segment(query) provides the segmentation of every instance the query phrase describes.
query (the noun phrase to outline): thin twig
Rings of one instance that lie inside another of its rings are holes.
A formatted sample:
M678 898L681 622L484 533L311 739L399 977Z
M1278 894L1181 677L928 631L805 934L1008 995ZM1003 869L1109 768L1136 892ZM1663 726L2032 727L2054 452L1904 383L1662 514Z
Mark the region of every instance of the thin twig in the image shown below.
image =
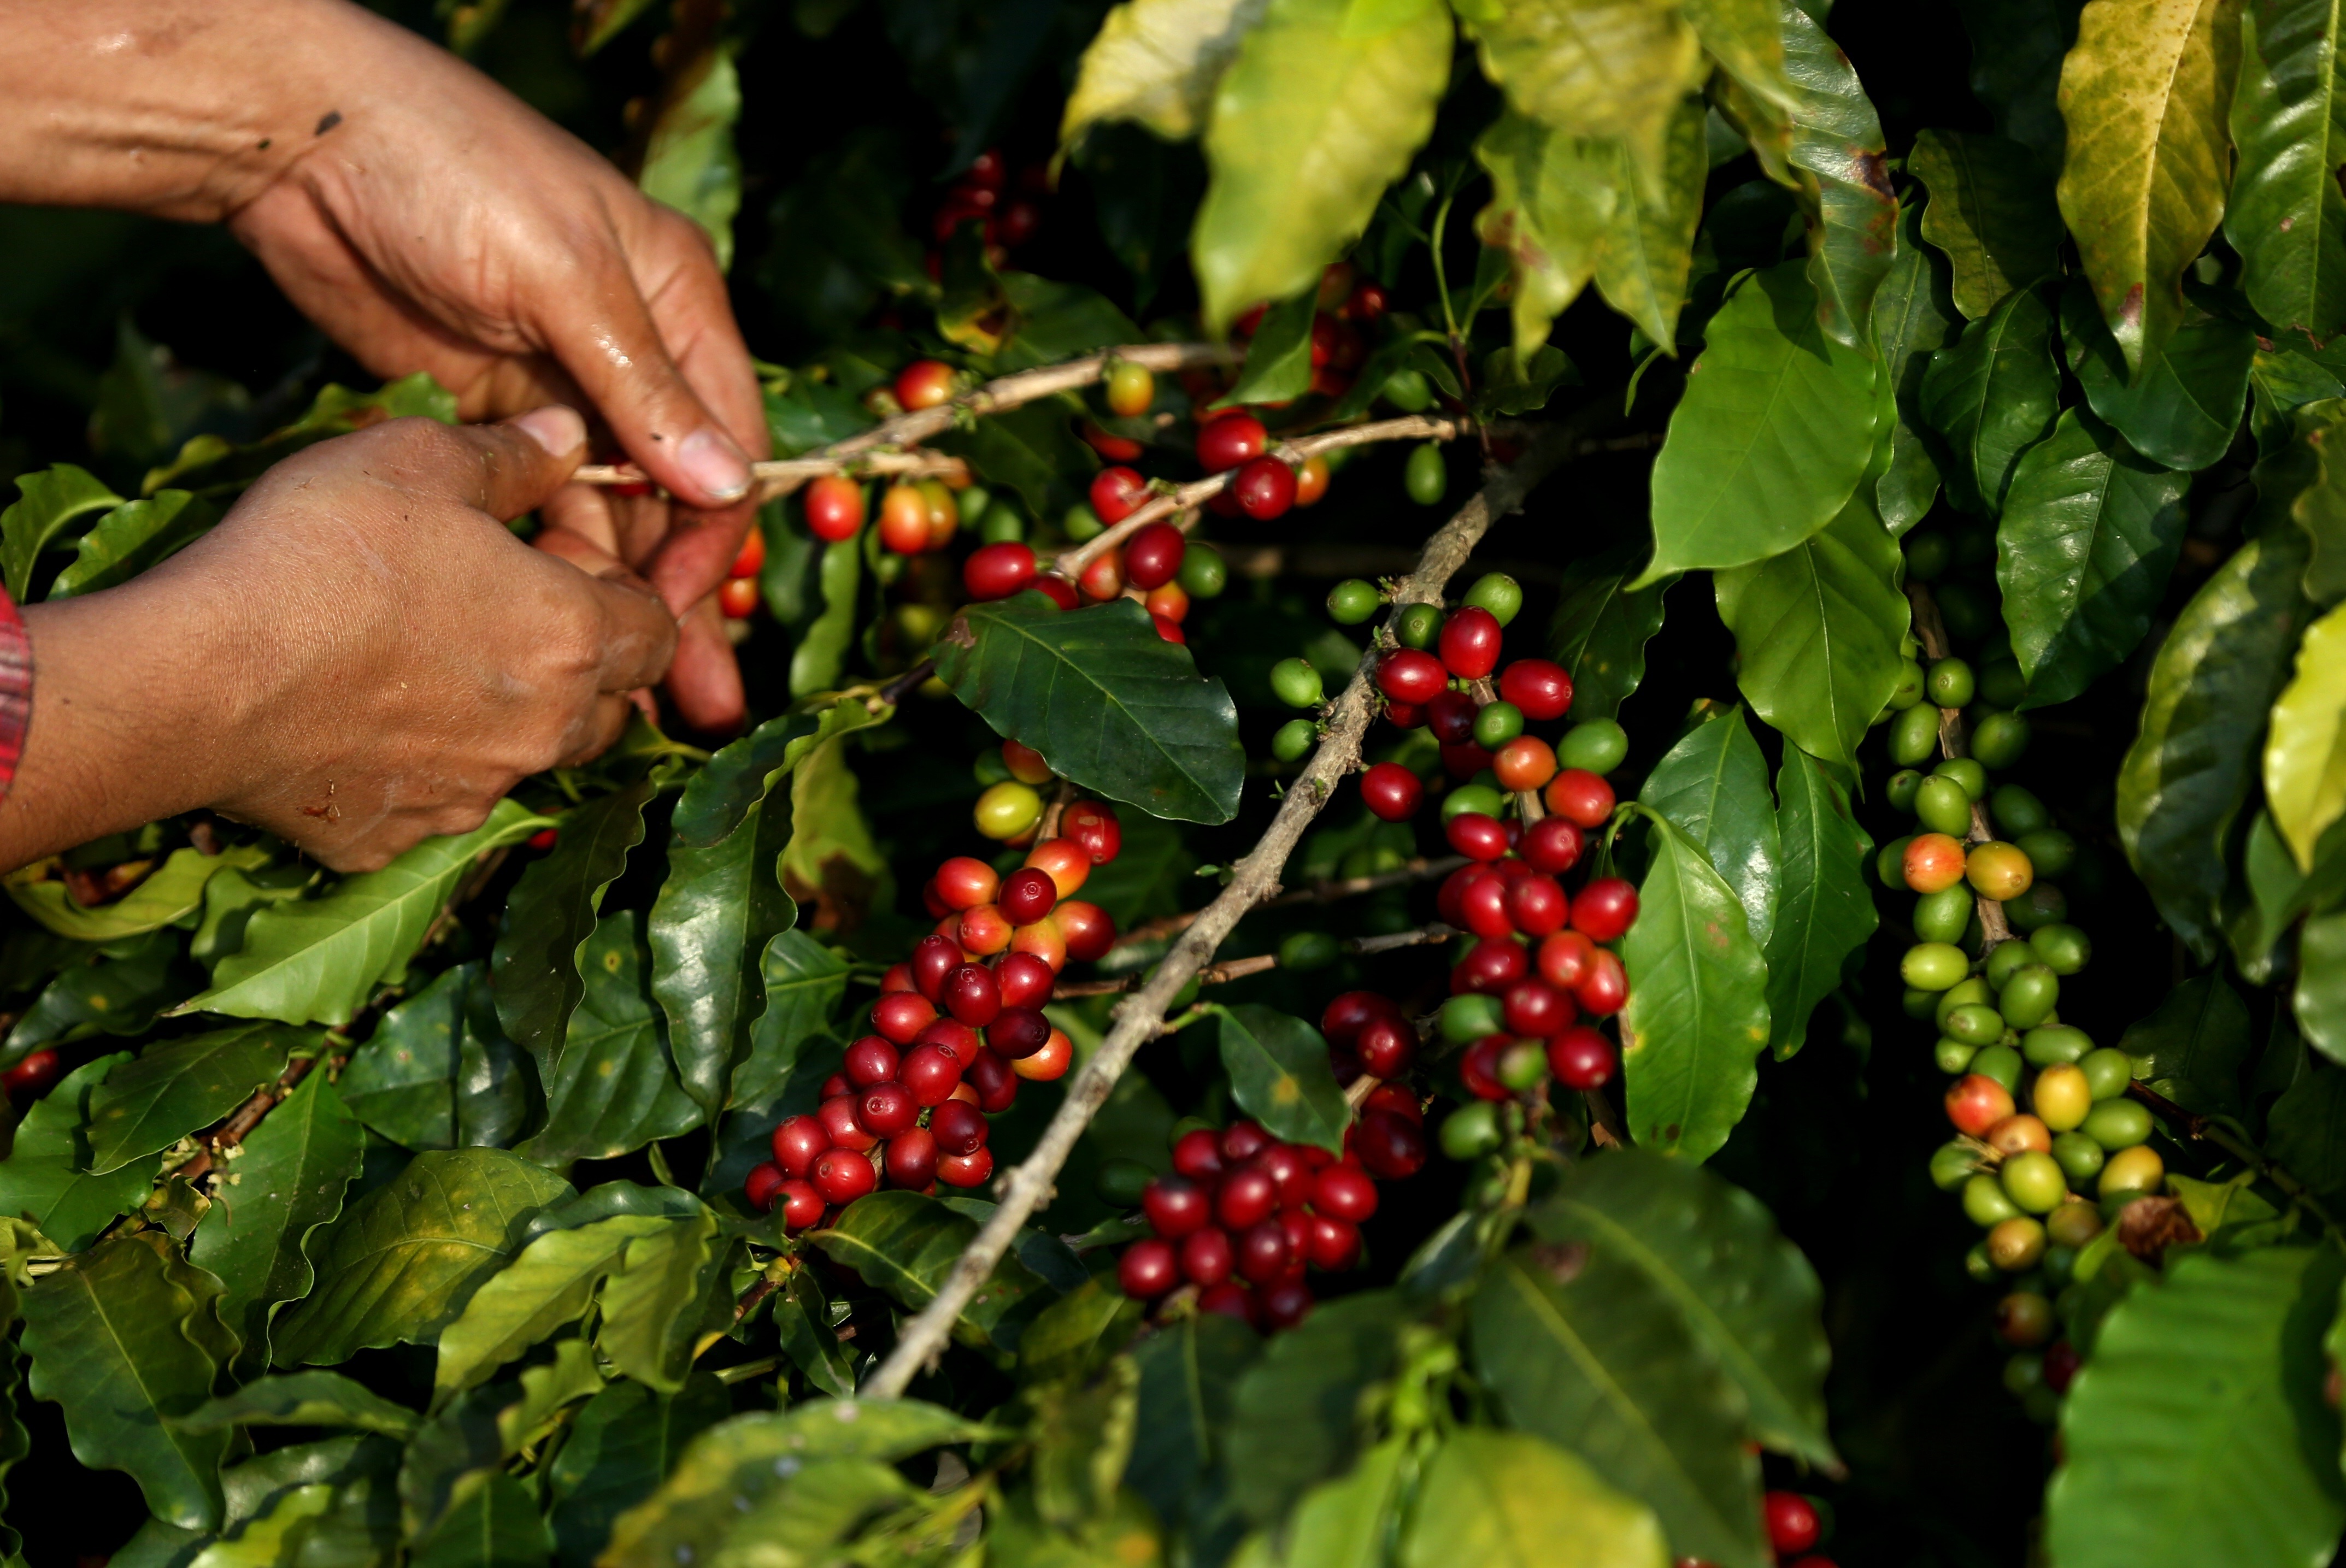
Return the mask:
M1909 580L1904 587L1912 607L1915 631L1926 656L1934 662L1949 657L1951 648L1934 598L1923 584ZM1983 952L1990 952L2014 935L2000 901L1978 896L1974 902L1984 932ZM1939 708L1940 751L1951 760L1968 756L1967 728L1960 708ZM1972 826L1964 840L1967 846L1986 842L1994 837L1984 800L1971 803Z
M1353 896L1441 877L1468 863L1464 856L1449 856L1437 859L1413 858L1394 870L1356 877L1327 880L1273 896L1256 906L1260 909L1275 909L1309 903L1326 904ZM1192 924L1200 911L1193 911L1141 922L1121 934L1111 948L1174 936Z
M2297 1177L2232 1131L2223 1121L2188 1111L2137 1080L2127 1084L2127 1094L2197 1141L2209 1143L2244 1163L2311 1213L2332 1235L2346 1238L2346 1233L2314 1195Z
M1242 915L1267 896L1304 831L1360 761L1361 747L1376 708L1371 697L1373 659L1364 659L1335 705L1326 734L1302 775L1289 789L1267 832L1238 866L1230 882L1188 929L1143 986L1120 1005L1107 1036L1079 1074L1029 1157L999 1178L1000 1202L928 1305L906 1324L894 1348L863 1389L868 1397L897 1398L945 1343L953 1326L1046 1196L1076 1141L1143 1042L1155 1036L1171 1000L1209 960ZM1410 603L1439 599L1444 585L1495 518L1518 508L1528 490L1566 458L1582 432L1568 422L1545 433L1512 465L1493 473L1479 493L1428 541L1417 568L1395 595L1394 617Z
M760 461L751 465L752 476L763 497L784 493L808 479L840 473L906 478L967 478L970 471L964 458L923 449L903 452L880 452L840 457L817 457ZM648 473L633 463L581 465L571 476L573 482L599 486L648 485L653 483Z
M1339 944L1344 952L1359 955L1373 954L1410 946L1443 942L1461 933L1438 921L1424 927L1396 933L1345 940ZM1211 964L1198 970L1193 978L1199 986L1220 984L1283 966L1277 954L1263 954ZM1053 1001L1120 993L1138 988L1148 977L1144 972L1111 980L1065 983L1054 987Z
M292 1058L273 1083L255 1093L213 1132L202 1139L203 1147L190 1159L172 1172L193 1184L209 1173L219 1157L254 1133L272 1108L289 1095L323 1058L313 1055Z

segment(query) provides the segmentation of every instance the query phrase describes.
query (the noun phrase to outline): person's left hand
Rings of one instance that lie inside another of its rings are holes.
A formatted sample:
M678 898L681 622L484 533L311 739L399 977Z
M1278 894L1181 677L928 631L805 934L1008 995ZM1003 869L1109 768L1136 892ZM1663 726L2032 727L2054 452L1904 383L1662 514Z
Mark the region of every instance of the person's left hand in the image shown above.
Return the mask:
M230 221L296 305L373 372L389 376L425 371L454 392L466 419L499 418L556 402L591 408L632 458L677 499L617 497L585 485L569 485L542 509L542 520L624 560L651 582L683 623L667 691L688 725L719 732L739 726L744 708L740 677L712 598L755 516L749 462L769 451L761 398L709 244L692 220L646 198L607 161L470 67L414 35L350 5L338 49L350 62L337 121Z

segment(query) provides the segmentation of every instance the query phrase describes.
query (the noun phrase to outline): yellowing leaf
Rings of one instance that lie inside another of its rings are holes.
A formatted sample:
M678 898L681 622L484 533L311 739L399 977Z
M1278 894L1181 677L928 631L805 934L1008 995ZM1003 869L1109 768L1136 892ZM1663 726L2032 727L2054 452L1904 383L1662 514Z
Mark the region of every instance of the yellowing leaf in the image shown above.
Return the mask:
M2204 248L2223 216L2231 158L2228 116L2239 62L2240 34L2237 0L2092 0L2081 13L2077 41L2064 61L2058 101L2069 132L2057 198L2098 302L2131 372L2138 370L2182 321L2181 276Z
M2294 677L2274 704L2263 762L2265 789L2272 815L2302 871L2312 870L2315 848L2324 830L2346 812L2346 606L2341 606L2309 626L2299 650Z
M1565 135L1617 139L1626 148L1649 189L1661 189L1667 127L1683 96L1702 79L1702 43L1675 8L1637 0L1515 0L1511 4L1474 7L1465 16L1486 75L1504 91L1510 107L1519 115Z
M1264 11L1266 0L1131 0L1110 12L1084 56L1063 117L1061 146L1071 148L1092 124L1133 119L1168 141L1190 138L1203 127L1218 81Z

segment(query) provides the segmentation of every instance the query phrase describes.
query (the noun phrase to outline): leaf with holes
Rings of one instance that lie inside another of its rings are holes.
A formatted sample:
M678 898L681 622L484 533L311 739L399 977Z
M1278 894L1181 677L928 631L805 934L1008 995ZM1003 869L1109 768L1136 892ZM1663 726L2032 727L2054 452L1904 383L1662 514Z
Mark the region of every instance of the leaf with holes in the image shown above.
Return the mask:
M1251 1004L1229 1007L1214 1004L1219 1055L1239 1107L1284 1142L1313 1144L1340 1154L1351 1111L1330 1067L1327 1043L1311 1024L1270 1008Z

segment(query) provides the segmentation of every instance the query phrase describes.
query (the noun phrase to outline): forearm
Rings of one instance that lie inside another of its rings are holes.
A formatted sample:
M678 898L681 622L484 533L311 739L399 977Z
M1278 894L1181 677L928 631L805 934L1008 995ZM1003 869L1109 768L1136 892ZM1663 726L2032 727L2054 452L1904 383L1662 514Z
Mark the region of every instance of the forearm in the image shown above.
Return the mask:
M216 220L238 209L362 108L370 74L350 66L360 55L431 46L344 0L0 0L0 201L117 208L199 221Z

